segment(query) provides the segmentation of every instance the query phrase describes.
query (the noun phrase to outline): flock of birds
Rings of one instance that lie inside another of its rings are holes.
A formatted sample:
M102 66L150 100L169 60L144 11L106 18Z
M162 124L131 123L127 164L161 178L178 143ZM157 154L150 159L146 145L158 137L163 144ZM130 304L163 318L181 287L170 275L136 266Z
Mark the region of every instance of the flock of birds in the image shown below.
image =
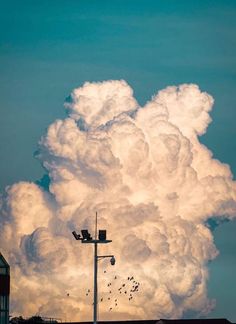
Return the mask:
M116 295L117 293L120 295L127 296L127 298L129 302L133 299L135 295L139 290L140 284L139 282L135 280L133 276L129 276L125 281L123 280L122 284L117 289L117 284L110 281L107 285L108 290L108 295L101 297L98 302L104 302L108 301L113 304L111 305L110 305L108 310L111 311L116 307L118 306L119 299ZM86 293L86 297L90 295L91 291L90 289L87 289ZM113 279L116 280L118 279L116 275ZM104 270L104 273L106 273L106 270ZM113 290L113 286L115 290L114 292Z

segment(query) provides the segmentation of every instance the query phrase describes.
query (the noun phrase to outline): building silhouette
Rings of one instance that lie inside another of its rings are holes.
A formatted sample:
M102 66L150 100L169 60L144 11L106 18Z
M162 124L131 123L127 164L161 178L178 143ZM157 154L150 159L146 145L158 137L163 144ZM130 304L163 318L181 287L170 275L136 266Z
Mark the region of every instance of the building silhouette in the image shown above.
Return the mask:
M222 318L221 319L217 318L218 319L176 319L168 320L170 319L150 320L130 320L124 321L126 320L120 321L100 321L97 323L102 324L234 324L226 319ZM94 322L70 322L72 323L67 322L63 322L59 324L91 324Z
M0 254L0 324L8 324L9 322L9 305L10 285L10 267L9 265L1 253Z
M176 319L168 320L170 319L150 320L136 320L108 321L98 321L99 324L234 324L226 319L222 318L221 319L217 318L217 319ZM12 319L11 322L13 324L67 324L93 324L93 322L66 322L56 321L53 319L43 319L43 318L39 316L35 316L33 317L28 319L24 319L21 317Z

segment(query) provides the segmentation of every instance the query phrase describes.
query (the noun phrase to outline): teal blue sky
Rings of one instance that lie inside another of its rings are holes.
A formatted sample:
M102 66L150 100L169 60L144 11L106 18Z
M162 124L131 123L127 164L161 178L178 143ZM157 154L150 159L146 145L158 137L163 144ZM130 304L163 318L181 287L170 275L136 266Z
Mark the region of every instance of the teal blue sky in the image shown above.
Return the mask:
M215 157L230 165L236 176L236 94L236 1L222 0L116 0L110 1L100 0L94 1L83 0L0 1L0 106L1 112L0 127L1 143L0 141L1 163L0 175L2 191L8 185L21 180L34 181L41 178L44 172L40 165L33 157L39 139L49 124L57 118L65 117L63 102L72 90L87 81L100 81L110 79L124 79L131 85L140 104L144 103L157 91L169 85L177 85L183 83L195 83L214 97L215 101L214 109L211 114L213 120L206 133L201 139L213 152ZM217 307L209 316L225 317L236 322L236 254L236 222L230 222L217 227L214 234L216 246L220 249L220 256L210 264L209 296L217 298Z

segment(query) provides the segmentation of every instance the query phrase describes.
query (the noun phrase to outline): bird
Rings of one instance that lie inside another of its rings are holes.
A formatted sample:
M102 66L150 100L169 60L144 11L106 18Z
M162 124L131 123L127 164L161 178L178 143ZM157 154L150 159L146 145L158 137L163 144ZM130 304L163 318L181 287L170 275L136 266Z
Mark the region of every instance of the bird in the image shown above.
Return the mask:
M106 273L106 270L104 270L104 273Z
M114 279L117 279L117 276L115 276Z
M69 296L69 293L67 293L67 296Z
M112 309L112 307L110 307L109 311L113 310Z
M117 303L115 303L115 306L117 306Z
M124 287L125 287L125 284L121 285Z
M109 291L110 295L112 292L113 291Z
M100 301L101 301L102 303L103 299L102 297Z

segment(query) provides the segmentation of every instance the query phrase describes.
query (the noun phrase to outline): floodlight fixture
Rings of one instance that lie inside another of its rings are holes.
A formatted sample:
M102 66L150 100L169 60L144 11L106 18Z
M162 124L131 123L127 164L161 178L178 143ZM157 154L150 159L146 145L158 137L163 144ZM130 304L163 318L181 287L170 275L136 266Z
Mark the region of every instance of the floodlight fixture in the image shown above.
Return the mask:
M83 230L81 230L82 236L82 240L91 241L92 239L91 234L89 233L87 229Z
M73 231L72 233L75 239L77 240L81 240L81 235L76 233L76 231Z
M105 241L106 239L106 230L99 230L99 236L98 237L100 241Z

